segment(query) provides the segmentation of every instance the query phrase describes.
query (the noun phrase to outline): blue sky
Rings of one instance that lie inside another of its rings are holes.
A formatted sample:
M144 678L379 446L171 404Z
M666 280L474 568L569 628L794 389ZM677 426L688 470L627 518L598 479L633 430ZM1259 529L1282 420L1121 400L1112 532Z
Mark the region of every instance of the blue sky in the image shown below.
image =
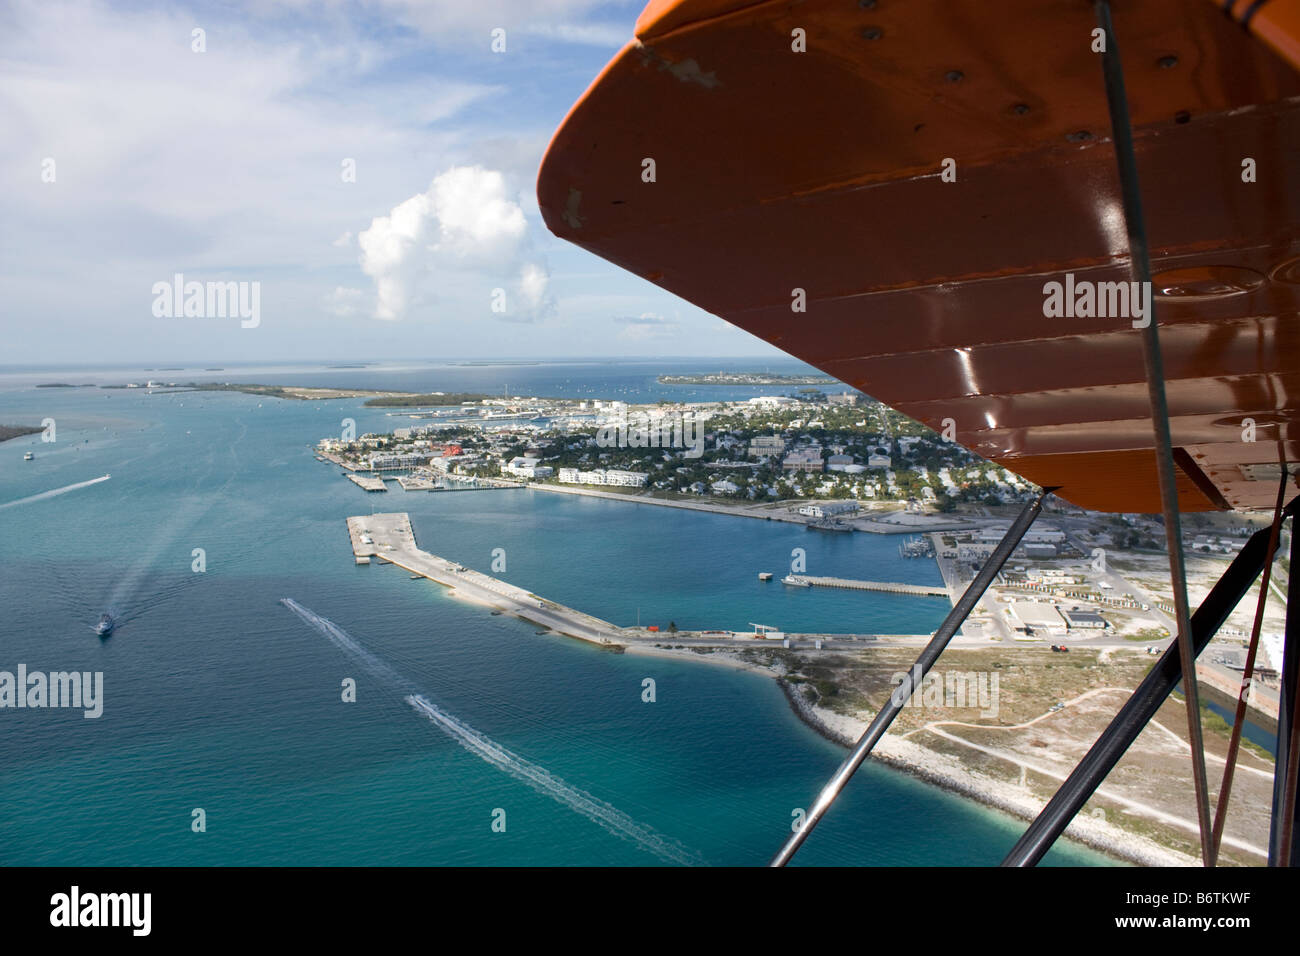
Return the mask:
M587 0L261 0L245 3L107 3L90 0L11 0L0 12L0 364L555 356L778 356L767 344L548 234L536 207L535 178L545 144L571 105L630 35L643 3ZM259 282L259 322L246 329L236 317L158 317L154 286L179 274L188 282ZM492 52L493 29L505 30L505 52ZM503 290L504 314L491 311L495 289Z

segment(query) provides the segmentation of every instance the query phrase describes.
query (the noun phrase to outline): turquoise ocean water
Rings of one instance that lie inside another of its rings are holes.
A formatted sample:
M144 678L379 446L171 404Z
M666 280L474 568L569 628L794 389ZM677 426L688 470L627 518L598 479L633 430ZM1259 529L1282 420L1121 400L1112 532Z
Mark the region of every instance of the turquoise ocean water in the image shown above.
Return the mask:
M38 381L190 380L195 373L110 371L0 373L0 423L56 421L57 443L30 437L0 444L0 669L103 671L105 713L96 721L69 710L0 710L0 864L615 865L764 863L789 831L793 808L806 807L845 753L800 723L772 680L719 667L612 654L462 602L394 567L353 565L343 518L373 509L409 511L422 547L489 572L494 548L505 548L508 580L615 622L734 628L756 621L801 631L921 632L938 626L947 602L881 594L795 590L756 581L758 570L783 571L793 547L804 547L811 572L937 583L932 562L898 560L895 538L821 534L782 524L524 491L366 495L313 457L308 447L352 416L361 432L403 424L356 401L289 402L231 393L145 394L143 390L35 389ZM799 864L994 865L1024 825L886 768L866 767L800 854ZM653 383L658 364L282 371L276 382L555 394L698 398L701 390L672 391ZM286 597L334 623L382 664L377 672L279 603ZM1061 846L1048 862L1073 865L1106 862L1091 851ZM117 633L101 642L90 628L108 606L122 617ZM431 719L403 700L409 689L424 694L443 718ZM266 370L233 370L208 377L268 381ZM52 496L28 499L109 473L111 480ZM340 682L357 679L358 702L341 703ZM640 700L644 677L657 680L657 702ZM191 832L192 809L206 811L207 832ZM705 391L716 397L743 397L772 389ZM191 571L196 548L205 550L206 572ZM492 831L498 810L505 811L506 832Z

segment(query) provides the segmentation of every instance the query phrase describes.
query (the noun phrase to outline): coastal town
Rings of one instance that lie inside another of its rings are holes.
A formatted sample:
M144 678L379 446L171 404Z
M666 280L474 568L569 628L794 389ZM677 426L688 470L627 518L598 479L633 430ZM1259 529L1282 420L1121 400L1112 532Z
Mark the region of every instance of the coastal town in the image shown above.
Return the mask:
M592 496L802 525L817 533L894 535L900 558L934 561L943 581L939 588L812 575L797 567L752 569L763 586L872 590L944 595L954 604L1034 487L864 395L804 388L789 396L688 404L475 397L450 404L410 404L398 395L370 399L394 420L390 432L322 438L314 452L367 492L517 489ZM940 722L922 708L904 719L879 752L882 759L1022 816L1031 816L1057 781L1049 768L1096 737L1100 720L1170 644L1175 612L1164 569L1163 528L1157 516L1095 514L1053 499L969 617L948 652L983 674L1001 673L1001 709L949 707ZM529 620L544 630L631 653L692 657L757 670L779 680L796 712L826 736L849 744L863 730L890 678L929 636L916 634L796 633L771 623L735 632L706 621L690 629L668 622L618 626L416 549L405 515L350 518L356 561L394 563L451 588L454 594ZM1195 828L1192 810L1146 812L1186 796L1169 748L1180 719L1170 716L1160 732L1147 731L1075 834L1099 847L1142 862L1187 862ZM1222 751L1240 685L1254 604L1247 600L1233 613L1198 664L1208 742ZM1237 514L1185 516L1189 587L1194 606L1264 518ZM1249 719L1260 728L1276 727L1283 605L1275 600L1265 616L1261 652L1247 700ZM1258 862L1261 822L1248 814L1224 844L1230 860ZM370 532L394 520L407 530L390 545ZM1247 771L1242 792L1263 784L1263 774ZM1055 726L1045 761L1046 721ZM1263 751L1242 759L1266 762Z

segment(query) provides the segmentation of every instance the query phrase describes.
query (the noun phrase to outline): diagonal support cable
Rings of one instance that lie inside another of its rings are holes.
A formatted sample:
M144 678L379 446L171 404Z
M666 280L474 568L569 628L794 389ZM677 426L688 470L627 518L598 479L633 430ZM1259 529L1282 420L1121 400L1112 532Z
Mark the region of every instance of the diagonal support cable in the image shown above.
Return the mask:
M1295 569L1300 557L1300 541L1293 521L1288 575L1287 608L1284 643L1281 689L1279 705L1277 761L1283 760L1284 743L1286 753L1285 773L1280 764L1275 767L1273 814L1271 823L1269 865L1283 867L1300 866L1300 857L1294 844L1297 804L1297 786L1300 781L1300 737L1296 725L1300 710L1300 598Z
M1275 558L1283 516L1283 508L1288 476L1288 466L1279 442L1281 473L1274 515L1249 647L1236 708L1223 776L1217 799L1212 834L1210 858L1212 866L1217 863L1245 717L1247 692L1251 685L1271 577L1272 566Z
M1155 450L1177 626L1177 640L1182 671L1203 864L1211 866L1211 825L1204 748L1186 582L1171 436L1164 385L1164 374L1153 298L1147 294L1148 312L1143 330L1143 353L1156 445ZM1130 251L1130 274L1140 294L1150 290L1151 270L1122 67L1112 21L1109 0L1095 0L1096 19L1104 34L1103 69Z
M882 737L919 685L1016 548L1026 532L1041 511L1044 501L1056 488L1044 488L1026 504L995 549L940 626L908 672L901 685L894 690L848 756L822 790L800 828L792 834L769 864L773 867L784 867L828 810L843 788Z

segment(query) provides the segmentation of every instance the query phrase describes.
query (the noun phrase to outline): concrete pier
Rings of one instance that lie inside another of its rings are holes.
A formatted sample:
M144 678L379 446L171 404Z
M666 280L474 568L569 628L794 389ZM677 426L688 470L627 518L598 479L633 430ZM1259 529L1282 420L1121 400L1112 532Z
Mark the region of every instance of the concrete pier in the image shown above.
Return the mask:
M887 592L926 596L948 597L949 593L946 588L934 586L912 585L900 583L884 582L801 575L789 575L781 580L783 584L800 587L808 587L812 586Z
M564 635L597 644L620 648L657 645L702 649L781 645L781 640L766 640L751 633L719 630L705 631L652 631L648 626L623 628L420 549L416 544L408 513L385 513L346 518L353 553L358 563L374 561L396 565L415 575L451 588L453 595L484 604ZM821 634L784 633L788 646L830 651L894 640L923 643L929 635Z
M355 473L350 473L345 476L361 488L368 492L383 492L387 490L382 479L360 475Z
M410 572L448 587L458 596L487 605L565 635L598 644L621 645L627 640L621 628L595 617L538 596L518 587L419 549L415 541L408 514L402 512L349 517L347 524L355 557L370 557L399 566Z

